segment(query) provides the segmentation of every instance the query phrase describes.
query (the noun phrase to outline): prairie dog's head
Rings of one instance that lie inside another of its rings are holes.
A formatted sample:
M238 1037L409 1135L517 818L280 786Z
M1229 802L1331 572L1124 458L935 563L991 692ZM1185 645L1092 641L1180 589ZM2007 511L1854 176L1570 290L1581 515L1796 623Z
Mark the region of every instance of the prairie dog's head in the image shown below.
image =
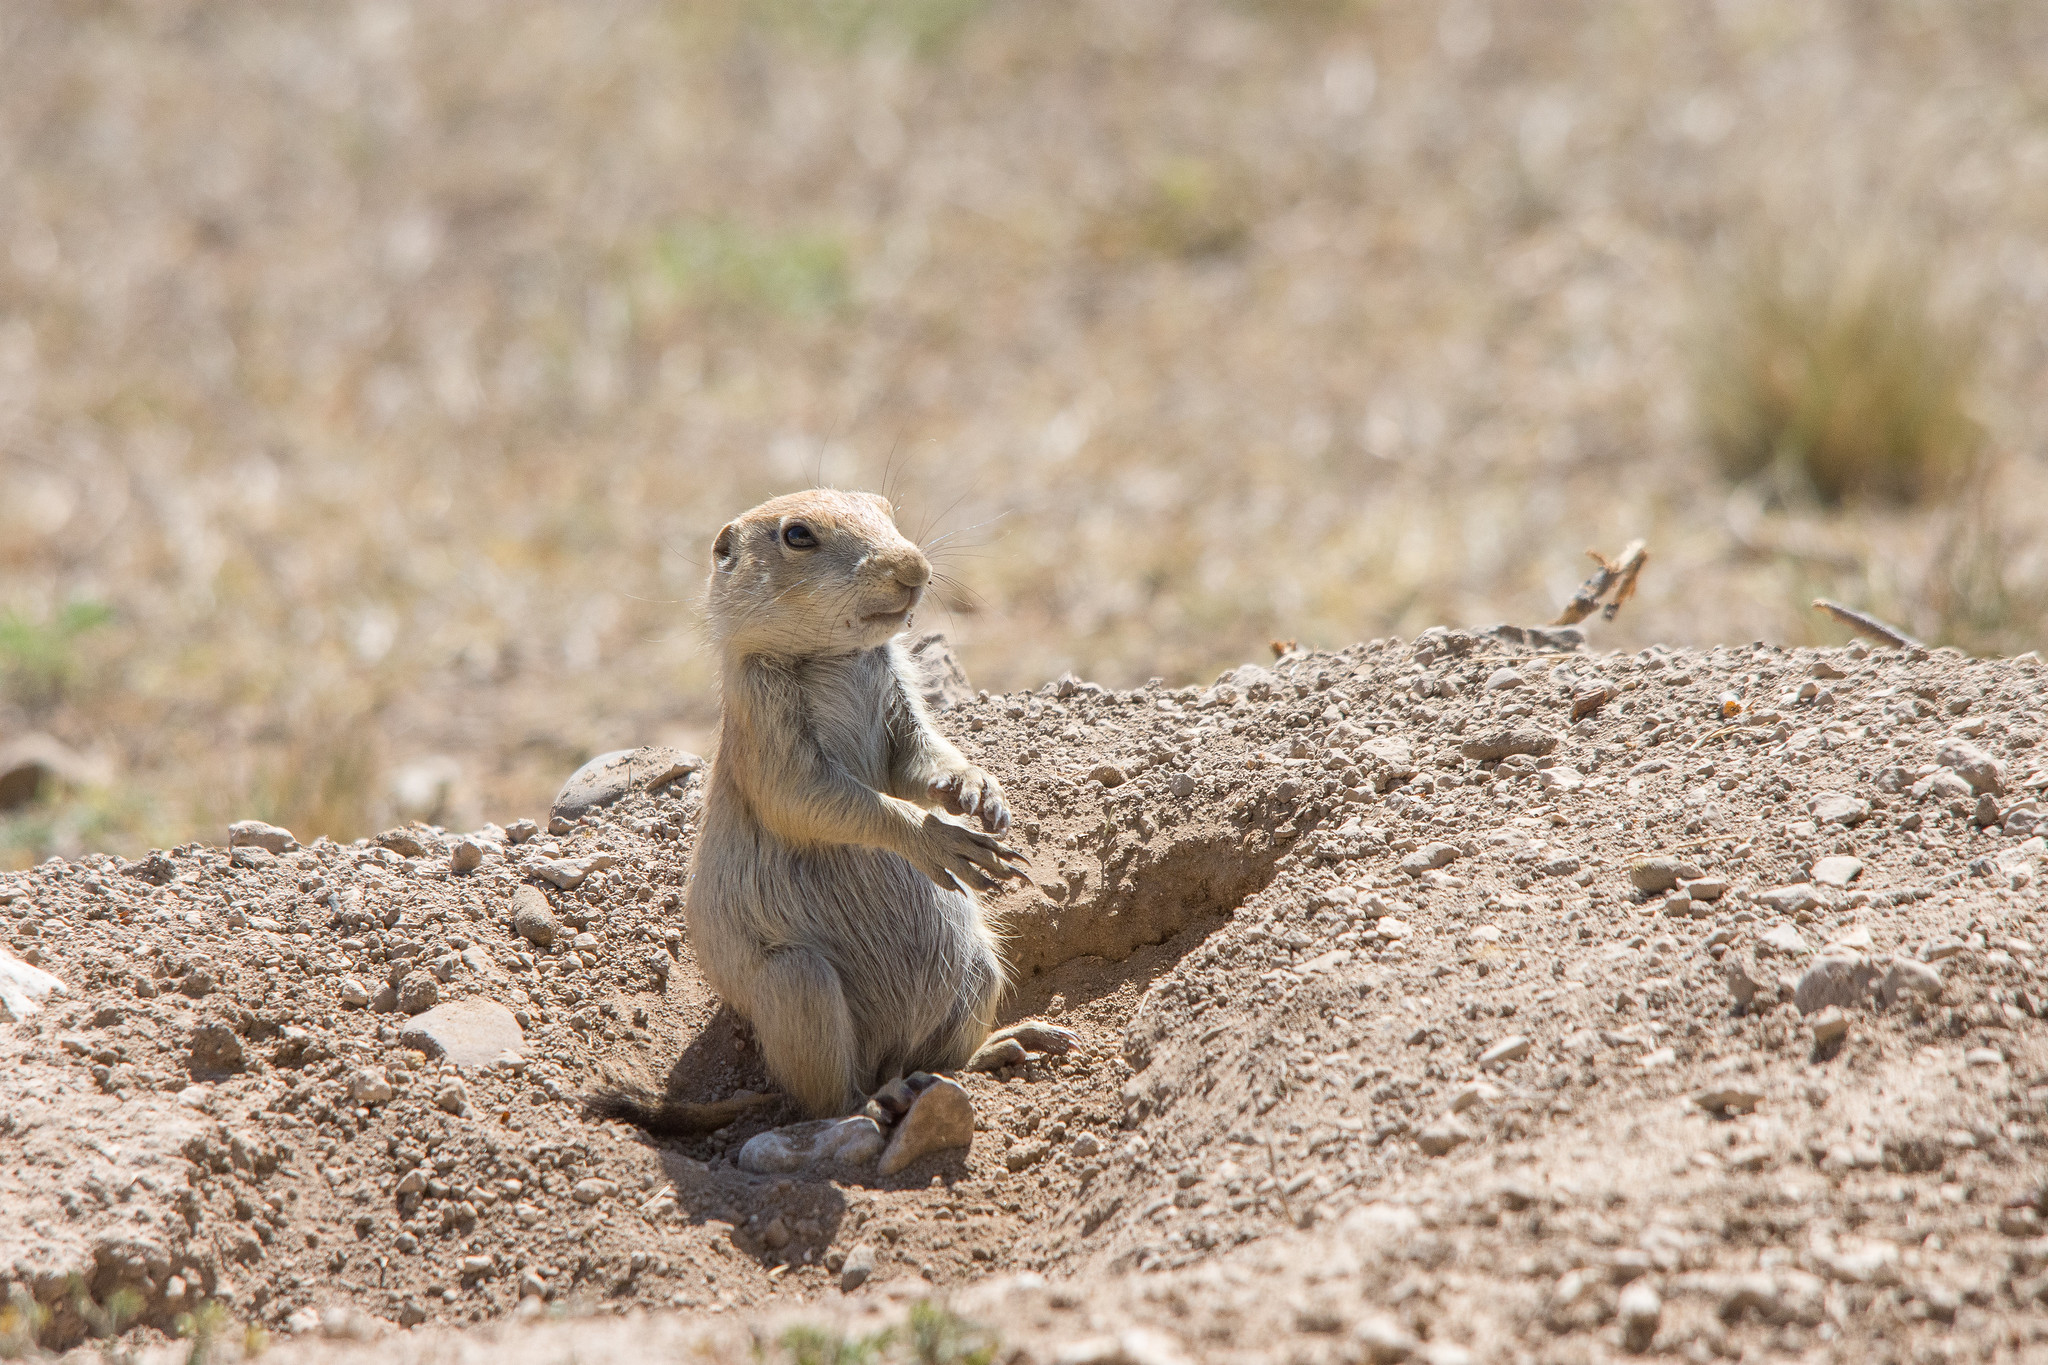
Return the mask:
M714 542L708 597L712 629L722 645L748 652L790 656L847 654L875 647L907 628L932 573L927 557L895 528L890 502L875 494L816 489L775 498L751 509L722 528Z

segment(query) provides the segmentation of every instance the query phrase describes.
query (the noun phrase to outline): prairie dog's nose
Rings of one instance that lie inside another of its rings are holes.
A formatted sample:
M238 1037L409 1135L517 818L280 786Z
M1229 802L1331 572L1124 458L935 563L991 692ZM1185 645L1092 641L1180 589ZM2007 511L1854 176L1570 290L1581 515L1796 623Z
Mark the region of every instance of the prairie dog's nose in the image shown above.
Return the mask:
M906 589L918 590L926 586L931 579L931 567L924 555L913 546L907 546L887 559L887 566L894 579Z

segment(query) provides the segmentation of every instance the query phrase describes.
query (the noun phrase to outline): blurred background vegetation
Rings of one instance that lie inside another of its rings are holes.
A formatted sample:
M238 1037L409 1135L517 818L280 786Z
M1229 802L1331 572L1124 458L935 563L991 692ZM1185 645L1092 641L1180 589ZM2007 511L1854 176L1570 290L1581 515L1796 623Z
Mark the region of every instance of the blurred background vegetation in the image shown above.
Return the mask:
M953 634L978 685L1025 687L1069 668L1110 683L1199 680L1284 638L1335 644L1442 623L1547 620L1584 571L1583 550L1647 536L1655 557L1638 598L1595 644L1839 639L1805 604L1823 592L1977 652L2039 643L2048 548L2048 8L2018 0L1555 0L530 0L45 0L0 9L0 745L62 745L35 799L0 812L0 861L210 837L242 815L347 838L408 814L456 823L533 814L583 756L637 741L708 743L716 696L694 608L708 539L727 516L812 480L888 488L958 583L921 616Z

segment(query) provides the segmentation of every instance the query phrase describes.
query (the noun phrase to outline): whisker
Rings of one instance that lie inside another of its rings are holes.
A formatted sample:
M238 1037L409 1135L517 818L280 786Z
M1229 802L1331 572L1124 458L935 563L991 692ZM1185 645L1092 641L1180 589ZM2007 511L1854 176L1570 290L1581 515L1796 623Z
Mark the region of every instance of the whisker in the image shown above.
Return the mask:
M920 546L928 555L934 550L943 546L950 540L994 524L1010 516L1010 511L1006 510L981 522L946 533Z

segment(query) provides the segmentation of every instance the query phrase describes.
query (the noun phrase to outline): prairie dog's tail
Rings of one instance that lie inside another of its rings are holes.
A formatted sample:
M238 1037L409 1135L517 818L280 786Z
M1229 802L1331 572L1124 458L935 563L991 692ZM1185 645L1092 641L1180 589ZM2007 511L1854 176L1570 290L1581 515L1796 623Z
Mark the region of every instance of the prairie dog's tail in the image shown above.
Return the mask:
M639 1090L608 1088L583 1097L583 1117L592 1120L611 1120L629 1123L656 1137L676 1138L702 1136L727 1126L755 1107L771 1102L778 1097L742 1091L725 1100L707 1103L692 1103Z

